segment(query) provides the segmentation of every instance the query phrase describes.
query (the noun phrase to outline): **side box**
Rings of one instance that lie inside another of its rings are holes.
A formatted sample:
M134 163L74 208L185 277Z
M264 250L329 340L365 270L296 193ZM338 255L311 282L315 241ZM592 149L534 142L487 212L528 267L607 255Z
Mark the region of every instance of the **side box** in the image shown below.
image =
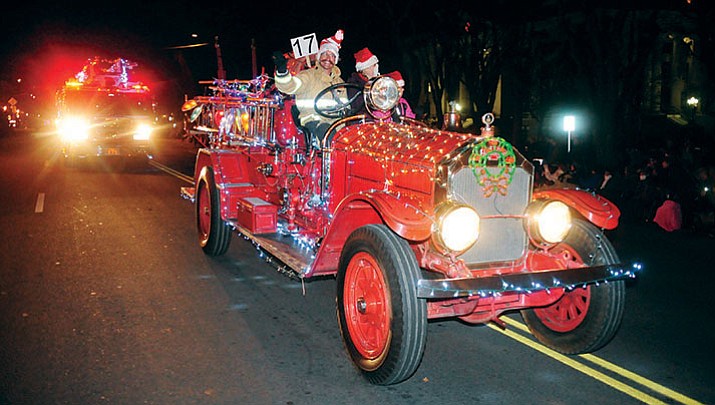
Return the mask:
M239 200L238 205L238 211L237 220L240 225L255 234L268 233L274 233L277 229L277 206L256 197L246 197Z

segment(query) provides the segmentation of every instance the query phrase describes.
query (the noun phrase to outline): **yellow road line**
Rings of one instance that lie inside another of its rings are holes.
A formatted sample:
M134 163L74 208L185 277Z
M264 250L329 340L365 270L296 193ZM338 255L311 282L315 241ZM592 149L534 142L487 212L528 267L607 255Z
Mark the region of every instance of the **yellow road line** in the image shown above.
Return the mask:
M702 403L630 371L591 354L578 355L578 356L614 373L637 383L667 397L687 405L703 405ZM591 374L580 369L581 367L599 373L599 372L568 357L552 350L530 339L517 335L521 339L515 339L563 363L560 359L553 356L545 351L550 351L556 354L572 361L579 365L579 367L575 367L570 364L564 363L599 380L600 379ZM513 327L527 333L530 333L528 327L522 323L508 317L503 317L499 319ZM646 396L648 398L653 398L640 391L633 389L635 391ZM601 381L620 390L619 388L602 380ZM502 330L497 327L490 324L493 329ZM643 399L634 396L633 397L643 401ZM644 402L652 403L650 399ZM538 346L542 347L546 350L541 350ZM522 342L521 338L528 342ZM508 334L509 337L513 337ZM657 400L659 403L663 403Z
M691 405L702 405L702 403L698 401L672 390L644 377L623 368L591 354L584 354L579 356L600 366L646 387L652 390L677 401L684 404Z
M487 325L501 333L568 366L610 386L644 403L655 405L667 405L667 403L645 393L604 374L573 359L557 352L533 341L516 332L509 330L504 330L491 323Z

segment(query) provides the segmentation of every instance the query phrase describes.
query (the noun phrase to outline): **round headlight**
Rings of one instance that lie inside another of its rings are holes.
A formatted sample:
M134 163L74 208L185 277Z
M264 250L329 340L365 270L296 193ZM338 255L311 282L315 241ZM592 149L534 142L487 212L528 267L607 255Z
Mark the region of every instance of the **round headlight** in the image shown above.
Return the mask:
M475 210L468 206L451 203L446 203L437 208L436 213L437 218L436 227L434 234L436 244L443 250L454 252L463 252L470 248L476 241L478 237L480 220L479 216Z
M570 210L568 206L562 202L558 201L543 201L535 203L531 208L533 213L529 215L529 227L531 236L539 243L553 244L561 242L565 237L570 229L572 224Z
M382 76L367 84L365 90L365 100L367 105L372 109L385 111L390 110L395 107L399 100L399 94L397 82L391 78L386 76Z

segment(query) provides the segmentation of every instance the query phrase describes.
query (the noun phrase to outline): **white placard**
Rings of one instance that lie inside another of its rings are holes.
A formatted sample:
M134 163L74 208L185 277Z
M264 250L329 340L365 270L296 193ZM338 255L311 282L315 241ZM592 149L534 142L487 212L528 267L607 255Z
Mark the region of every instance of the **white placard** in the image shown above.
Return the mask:
M299 58L317 53L319 49L319 44L315 33L313 33L291 39L291 45L293 52L295 58Z

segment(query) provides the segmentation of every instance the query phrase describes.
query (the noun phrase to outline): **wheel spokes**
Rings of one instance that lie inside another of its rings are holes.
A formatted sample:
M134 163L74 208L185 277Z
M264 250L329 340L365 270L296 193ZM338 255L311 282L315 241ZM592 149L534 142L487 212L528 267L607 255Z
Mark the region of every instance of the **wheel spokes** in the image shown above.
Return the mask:
M373 257L366 253L361 252L354 256L347 267L345 289L344 295L346 298L344 303L347 323L352 342L363 357L371 359L377 358L385 351L389 338L390 318L389 313L390 309L387 300L386 286L380 269Z
M199 228L203 241L208 237L210 230L210 224L211 220L210 218L211 212L210 203L211 205L208 187L201 187L199 195L198 206L198 216Z
M573 330L579 326L583 321L587 314L590 302L590 286L583 288L578 288L571 291L565 292L563 297L557 302L548 307L535 309L537 315L547 327L557 332L568 332Z

